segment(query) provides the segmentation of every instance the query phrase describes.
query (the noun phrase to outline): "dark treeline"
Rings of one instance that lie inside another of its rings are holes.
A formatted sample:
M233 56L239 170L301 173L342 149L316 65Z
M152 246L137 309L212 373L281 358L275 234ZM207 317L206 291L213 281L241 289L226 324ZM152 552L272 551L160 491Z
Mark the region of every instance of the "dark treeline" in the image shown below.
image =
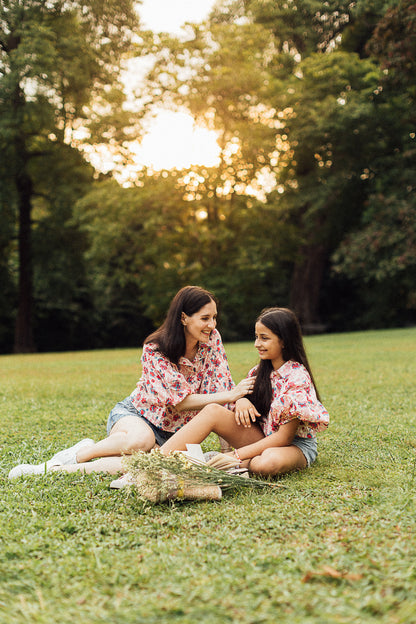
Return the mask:
M189 282L211 289L220 299L220 327L225 340L251 339L253 321L263 306L290 306L296 310L306 331L340 331L408 325L416 322L416 72L416 4L410 0L315 1L225 0L217 4L206 24L188 26L186 40L141 31L131 0L98 2L11 0L0 7L0 352L20 352L136 346L162 318L174 291ZM218 167L193 167L187 171L141 172L127 188L110 175L98 174L82 155L81 145L107 145L117 162L129 164L128 142L141 135L141 118L155 104L188 109L197 121L217 132L221 158ZM137 93L138 113L123 106L125 96L120 78L123 59L152 54L154 65Z

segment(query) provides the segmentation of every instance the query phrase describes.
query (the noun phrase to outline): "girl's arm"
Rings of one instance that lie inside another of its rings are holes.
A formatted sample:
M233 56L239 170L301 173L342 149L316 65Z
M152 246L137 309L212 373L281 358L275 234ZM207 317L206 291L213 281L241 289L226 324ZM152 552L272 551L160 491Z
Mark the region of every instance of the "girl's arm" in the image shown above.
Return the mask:
M285 424L280 426L279 430L264 438L252 444L236 449L238 456L241 460L250 459L261 454L266 448L290 446L294 439L299 422L297 418L294 419Z
M226 390L210 394L190 394L174 407L176 411L191 410L197 410L201 409L207 405L212 403L216 403L222 405L233 402L251 392L256 378L253 377L242 379L237 386L230 390Z

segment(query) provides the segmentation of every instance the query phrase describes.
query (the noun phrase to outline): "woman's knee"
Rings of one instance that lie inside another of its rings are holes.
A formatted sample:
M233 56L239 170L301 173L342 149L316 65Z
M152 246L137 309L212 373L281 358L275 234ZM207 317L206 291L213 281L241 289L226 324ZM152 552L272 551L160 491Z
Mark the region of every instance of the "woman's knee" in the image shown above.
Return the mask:
M213 426L218 422L227 417L227 414L230 414L229 410L218 404L213 403L207 405L198 413L197 418L202 420L211 422Z
M203 407L199 413L201 415L210 416L214 416L214 417L229 411L227 408L216 403L211 403Z
M139 451L143 451L145 452L149 451L154 447L155 443L155 436L151 430L148 432L142 432L127 434L124 445L123 452L129 454Z
M110 433L110 436L119 434L118 435L122 438L120 442L121 452L129 454L138 451L143 451L147 452L153 448L155 444L155 437L151 428L145 423L139 419L132 419L128 418L122 419L115 424Z

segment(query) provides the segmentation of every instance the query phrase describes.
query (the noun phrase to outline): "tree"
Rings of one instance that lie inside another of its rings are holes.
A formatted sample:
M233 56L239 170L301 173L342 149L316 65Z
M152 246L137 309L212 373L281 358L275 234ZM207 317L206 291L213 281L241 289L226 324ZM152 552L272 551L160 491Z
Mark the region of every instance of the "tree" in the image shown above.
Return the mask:
M98 325L102 328L99 338L105 345L122 344L126 345L137 344L151 331L152 324L162 321L170 299L181 286L192 281L190 269L185 261L192 239L192 204L183 200L183 191L178 189L174 177L155 175L143 175L139 186L124 188L113 180L98 182L94 188L77 203L75 211L75 222L88 241L85 253L89 281Z
M371 155L379 146L380 130L377 126L378 120L372 99L373 92L379 83L379 75L376 67L370 60L361 60L357 54L335 51L330 54L311 54L298 65L298 74L287 81L287 89L276 95L276 108L288 111L284 130L289 147L281 156L280 162L282 169L280 180L283 192L280 201L286 207L287 219L297 225L300 243L295 253L290 301L305 327L321 323L319 309L324 275L331 255L345 234L359 219L366 196L368 181L364 173L370 167Z
M192 197L188 171L141 175L139 186L124 189L114 181L99 182L94 190L77 203L76 219L88 240L86 257L96 317L104 328L103 336L108 346L110 333L117 336L117 344L135 345L147 335L152 327L163 320L170 300L178 289L187 284L197 284L212 290L220 300L221 329L226 339L251 338L253 320L261 307L284 301L288 277L284 264L289 260L293 246L293 232L276 219L276 212L263 203L244 196L236 197L234 203L224 199L219 203L219 221L214 227L207 217L205 199Z
M37 350L46 351L94 347L94 317L83 255L86 247L85 237L73 221L73 210L76 202L90 190L94 182L92 166L85 162L82 153L68 145L58 142L50 146L51 158L38 159L31 163L30 171L35 183L36 192L32 205L33 284L35 311L33 324Z
M416 307L416 213L414 172L416 167L415 126L415 76L416 7L413 1L404 0L387 9L366 46L367 52L373 54L381 64L382 73L376 99L376 107L383 132L383 148L374 154L368 170L369 184L368 199L362 212L360 220L344 239L333 257L333 273L348 278L356 287L362 302L360 320L363 325L381 325L414 322Z
M106 0L102 2L91 0L86 2L57 0L9 0L0 6L0 149L8 164L8 176L12 193L7 204L18 212L18 246L19 268L18 305L14 351L24 352L34 350L32 318L33 280L32 221L33 199L37 193L36 182L31 170L35 162L43 160L45 164L55 155L55 143L71 143L75 138L75 132L82 125L87 127L99 118L99 110L94 109L94 102L107 112L106 102L114 99L112 88L117 85L120 57L131 48L131 30L137 23L132 0Z
M184 107L193 115L197 122L216 132L220 149L219 164L204 175L198 193L205 193L205 203L210 223L218 223L219 205L225 196L229 199L252 189L259 189L259 179L265 171L272 173L276 121L272 119L273 111L263 103L268 101L270 86L270 74L268 70L268 58L274 54L270 33L257 24L235 24L212 23L208 25L188 25L188 39L178 40L171 37L162 37L151 46L147 45L144 50L156 56L155 66L148 74L146 92L150 101L159 100L178 107Z
M392 97L387 104L383 95L383 81L379 65L369 57L368 41L376 32L381 39L379 50L389 49L389 57L397 58L397 51L401 49L401 67L412 58L410 35L405 46L396 43L403 24L404 5L400 2L390 21L395 24L387 27L383 19L385 4L382 0L320 3L310 0L296 0L286 3L252 0L221 3L215 18L231 24L236 13L240 19L244 16L270 30L277 53L267 69L273 76L267 104L276 110L281 123L277 130L280 170L276 174L280 196L275 193L268 200L280 206L288 221L297 227L299 244L294 259L290 301L305 326L319 323L324 280L328 274L331 255L348 233L359 226L375 184L380 182L383 169L401 151L403 119L398 111L404 111L403 104ZM406 23L406 32L410 33L413 22L409 12Z

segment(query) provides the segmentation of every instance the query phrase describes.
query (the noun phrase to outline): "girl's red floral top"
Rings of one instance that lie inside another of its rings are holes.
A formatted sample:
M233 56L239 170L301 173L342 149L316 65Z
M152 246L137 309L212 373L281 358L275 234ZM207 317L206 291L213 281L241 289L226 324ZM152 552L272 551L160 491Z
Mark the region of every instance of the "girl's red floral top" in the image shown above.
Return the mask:
M284 363L279 369L272 371L271 375L272 393L273 391L271 407L268 416L258 421L265 437L277 431L280 426L296 418L300 421L295 435L306 438L315 437L316 432L327 428L329 421L329 415L327 411L317 398L315 389L309 374L305 367L298 362L290 360ZM258 366L250 370L247 376L255 376Z
M193 418L199 410L185 411L176 411L175 406L191 394L209 394L226 390L231 390L234 386L229 367L227 357L218 330L213 330L208 343L200 343L193 362L181 356L178 367L158 351L157 344L149 343L144 345L141 361L142 365L142 375L131 397L133 404L139 413L156 426L166 431L174 432Z

